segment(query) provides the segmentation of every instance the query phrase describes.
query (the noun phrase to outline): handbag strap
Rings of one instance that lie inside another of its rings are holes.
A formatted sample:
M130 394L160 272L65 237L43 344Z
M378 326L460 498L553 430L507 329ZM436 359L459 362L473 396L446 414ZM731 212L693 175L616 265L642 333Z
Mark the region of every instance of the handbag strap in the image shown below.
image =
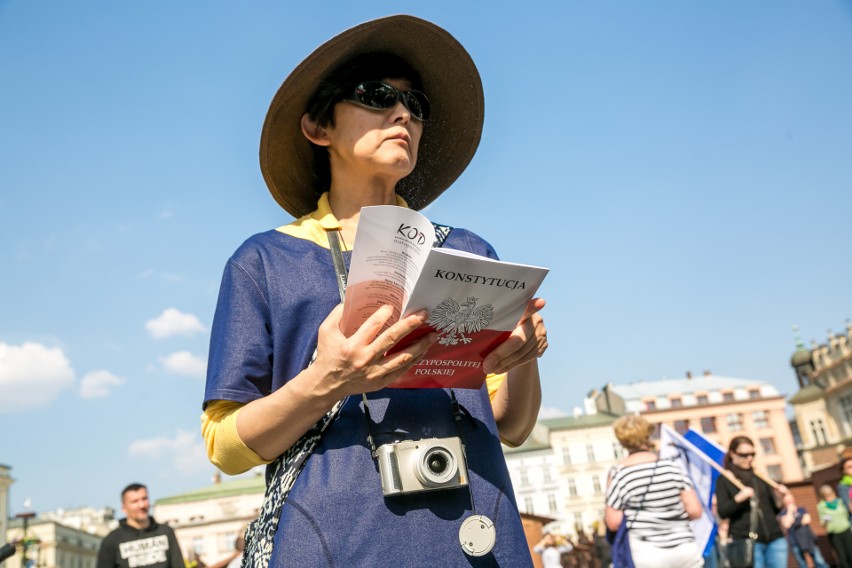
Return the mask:
M749 499L750 512L749 515L749 538L756 540L758 537L757 529L759 511L759 500L753 497Z
M638 516L638 511L642 510L647 495L650 491L660 460L658 456L653 469L652 474L649 480L648 485L645 491L642 495L639 505L637 509L637 514ZM627 530L629 530L636 519L635 515L627 524Z

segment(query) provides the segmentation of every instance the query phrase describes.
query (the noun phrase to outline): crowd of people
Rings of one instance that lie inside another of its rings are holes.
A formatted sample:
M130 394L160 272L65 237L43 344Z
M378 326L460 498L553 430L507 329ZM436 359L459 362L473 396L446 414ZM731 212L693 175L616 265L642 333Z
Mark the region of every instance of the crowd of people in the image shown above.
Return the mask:
M635 568L690 568L704 566L715 568L786 568L792 558L800 568L852 568L852 508L849 503L852 486L852 458L842 459L840 466L841 479L836 485L822 484L818 489L818 521L828 538L830 549L820 549L811 514L797 503L794 494L784 485L771 480L754 469L755 445L748 436L737 436L730 441L724 459L724 467L717 479L710 509L706 513L685 470L676 460L663 458L655 451L652 437L655 427L641 416L624 416L614 423L615 435L628 454L610 473L607 486L605 520L613 546L614 568L628 567L626 556ZM716 539L706 550L699 550L689 522L706 514L714 515L718 529ZM626 539L618 538L626 531Z
M533 548L533 552L540 555L542 568L609 568L612 563L609 544L606 540L602 528L598 523L594 523L590 535L580 527L575 528L576 536L563 535L556 532L546 532L544 536Z

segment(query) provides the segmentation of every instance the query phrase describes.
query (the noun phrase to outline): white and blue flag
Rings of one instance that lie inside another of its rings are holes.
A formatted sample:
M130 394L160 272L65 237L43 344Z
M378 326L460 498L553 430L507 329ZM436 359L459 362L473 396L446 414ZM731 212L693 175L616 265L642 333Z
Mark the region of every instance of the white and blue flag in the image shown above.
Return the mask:
M708 461L712 461L721 466L725 450L714 441L691 429L682 436L666 425L661 425L660 457L677 458L692 481L699 499L703 506L703 516L691 522L691 527L695 535L697 543L705 557L711 552L717 532L716 518L712 512L712 500L714 495L716 478L719 474Z

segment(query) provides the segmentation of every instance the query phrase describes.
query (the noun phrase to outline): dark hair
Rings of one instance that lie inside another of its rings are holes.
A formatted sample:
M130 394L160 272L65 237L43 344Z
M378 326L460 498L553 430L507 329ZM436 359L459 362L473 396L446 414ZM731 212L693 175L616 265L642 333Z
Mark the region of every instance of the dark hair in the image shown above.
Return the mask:
M126 487L122 490L121 494L122 502L126 494L131 491L137 491L141 489L147 489L146 485L139 483L131 483Z
M397 55L384 52L375 52L359 55L345 60L326 75L309 98L305 111L311 120L323 127L334 126L334 108L336 104L350 96L358 84L365 81L379 81L387 79L400 79L408 81L414 90L423 90L420 74L406 61ZM330 168L327 148L312 145L314 157L314 170L319 191L326 191L330 186Z
M321 126L334 125L334 105L348 97L359 83L366 81L379 81L387 79L403 79L409 81L415 90L423 90L419 74L402 58L394 54L381 52L358 55L343 62L326 75L309 98L305 112Z
M730 463L730 457L741 445L746 444L754 446L754 442L750 438L746 436L736 436L730 441L727 454L725 456L725 462L726 468Z
M844 468L846 463L850 461L852 461L852 457L846 457L842 458L839 464L839 469L842 476L844 473Z

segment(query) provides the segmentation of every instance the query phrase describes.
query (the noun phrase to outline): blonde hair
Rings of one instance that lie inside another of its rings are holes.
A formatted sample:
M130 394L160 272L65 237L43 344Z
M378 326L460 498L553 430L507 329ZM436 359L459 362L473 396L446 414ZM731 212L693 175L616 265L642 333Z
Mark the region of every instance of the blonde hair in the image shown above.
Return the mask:
M640 415L626 415L616 420L613 427L616 436L620 444L629 451L650 448L650 437L656 428Z

